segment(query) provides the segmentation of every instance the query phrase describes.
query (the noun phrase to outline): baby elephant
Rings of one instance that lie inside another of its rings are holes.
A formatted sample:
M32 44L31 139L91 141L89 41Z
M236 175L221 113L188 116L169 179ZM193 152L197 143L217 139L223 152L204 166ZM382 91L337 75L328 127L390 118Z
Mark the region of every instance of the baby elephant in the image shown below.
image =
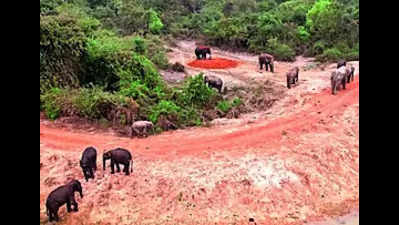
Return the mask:
M335 95L337 89L342 83L343 89L346 89L346 69L345 67L341 67L332 72L331 77L331 82L332 94Z
M215 88L219 91L220 94L222 92L223 88L223 80L220 78L215 76L211 76L211 75L209 76L205 76L204 79L204 83L209 85L207 86Z
M88 181L89 178L93 178L94 180L94 175L93 170L96 171L97 169L96 163L97 155L96 149L92 147L89 147L85 149L82 155L82 157L80 161L80 166L82 169L86 181Z
M268 65L270 65L270 69L273 74L274 72L274 56L271 55L266 53L261 54L258 58L260 67L260 70L264 69L263 68L263 64L264 64L266 68L265 68L267 72L268 70Z
M347 83L349 83L354 80L354 73L355 69L352 65L348 65L350 66L346 67L346 77Z
M293 68L287 72L286 76L287 78L287 88L291 89L291 84L296 84L298 81L299 68L297 67L295 67Z
M115 163L117 168L117 172L120 172L120 168L119 164L123 164L124 166L123 173L124 171L126 175L129 175L129 163L131 167L131 173L133 170L133 163L131 154L128 150L120 148L116 148L116 149L108 151L103 154L103 170L105 170L106 164L106 160L110 159L111 161L111 174L114 174L114 169Z
M153 129L153 123L149 121L137 121L132 124L130 132L131 132L131 137L136 136L143 136L147 137L148 135L148 133L147 132L152 129Z
M72 181L65 185L59 187L52 191L49 195L46 202L46 208L47 214L49 217L49 222L54 221L52 220L59 221L58 212L59 208L66 203L67 205L67 212L72 212L71 205L75 206L74 207L73 211L78 211L78 205L76 201L75 200L74 193L79 192L82 199L83 197L81 183L77 180L72 180Z

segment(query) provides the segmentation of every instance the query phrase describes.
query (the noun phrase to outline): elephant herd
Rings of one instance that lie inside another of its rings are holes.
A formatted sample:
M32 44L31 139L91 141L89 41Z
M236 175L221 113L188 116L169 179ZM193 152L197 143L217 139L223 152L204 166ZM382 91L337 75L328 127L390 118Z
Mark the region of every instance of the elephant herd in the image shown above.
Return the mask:
M340 60L337 64L337 69L333 71L330 78L331 80L331 84L332 94L335 95L338 88L342 85L344 90L346 87L346 83L349 83L354 80L354 74L355 68L351 65L346 66L346 61ZM270 71L274 74L274 56L266 53L263 53L258 56L258 62L261 70L263 69L263 65L265 66L265 70L268 71L270 66ZM287 88L291 89L292 85L297 84L299 77L299 69L296 65L286 73ZM204 82L209 86L217 89L221 94L222 90L223 83L222 79L215 76L205 76ZM205 59L207 54L209 54L209 59L211 59L211 48L204 46L198 46L195 50L195 54L198 60Z
M337 69L335 69L331 74L331 78L330 76L331 82L332 95L336 95L337 90L342 84L343 89L346 89L346 84L349 83L354 80L354 74L355 68L351 65L346 65L345 61L342 60L337 63Z
M81 183L75 179L68 183L57 188L50 193L46 201L46 212L49 218L49 222L55 221L59 221L58 212L59 208L65 204L67 208L67 212L78 211L78 204L75 200L74 193L78 192L83 199L83 195ZM124 165L123 171L128 176L133 170L133 164L132 157L131 153L127 150L122 148L115 148L117 149L110 150L103 153L103 171L106 167L106 161L109 160L111 161L111 174L115 174L115 165L118 173L120 171L120 164ZM87 181L91 178L94 179L94 173L97 169L96 163L97 157L97 153L96 149L92 147L88 147L83 151L82 156L80 162L80 166L86 181ZM73 209L70 207L73 206Z
M78 211L78 205L74 197L74 193L78 192L83 199L83 196L81 183L77 180L73 180L68 183L53 190L49 195L46 202L46 211L50 222L54 220L59 221L58 212L59 208L66 203L67 212ZM106 161L110 159L111 174L115 174L115 165L118 173L120 171L120 164L124 165L123 172L128 176L133 170L132 154L127 150L122 148L117 148L103 153L103 171L106 167ZM354 80L354 74L355 68L351 65L347 65L345 61L342 60L337 63L337 68L330 74L332 94L335 95L339 86L343 85L343 89L346 89L346 84ZM97 153L96 149L92 147L88 147L83 151L80 164L85 180L87 181L91 178L94 179L94 174L97 169ZM154 126L152 122L148 121L135 121L130 128L130 136L147 136L148 132L152 130ZM260 68L262 71L264 65L267 72L270 66L270 71L274 74L274 58L272 55L264 53L259 56L259 62ZM221 78L214 76L204 76L204 82L210 87L215 88L221 93L223 89L223 81ZM287 84L287 88L291 88L292 85L298 83L299 67L294 67L286 73ZM195 53L198 59L206 59L206 55L209 54L211 59L211 51L209 47L200 46L195 49Z

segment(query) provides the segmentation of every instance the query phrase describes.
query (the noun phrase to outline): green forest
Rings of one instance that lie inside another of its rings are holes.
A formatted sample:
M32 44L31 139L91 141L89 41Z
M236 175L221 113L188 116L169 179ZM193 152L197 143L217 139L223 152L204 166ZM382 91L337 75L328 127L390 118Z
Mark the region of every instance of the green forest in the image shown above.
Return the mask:
M241 51L255 54L266 52L273 54L277 61L294 61L296 56L314 57L321 62L334 62L342 58L348 61L359 60L359 0L167 0L40 0L40 110L51 120L64 116L75 116L123 127L137 120L148 120L156 124L156 133L165 129L163 125L166 121L172 122L179 128L202 125L207 121L206 112L217 109L221 118L236 109L240 109L242 101L238 96L227 101L222 95L204 84L202 74L185 79L181 85L172 87L164 82L158 71L173 68L166 56L167 50L164 46L170 44L179 39L199 40L209 45L232 51Z

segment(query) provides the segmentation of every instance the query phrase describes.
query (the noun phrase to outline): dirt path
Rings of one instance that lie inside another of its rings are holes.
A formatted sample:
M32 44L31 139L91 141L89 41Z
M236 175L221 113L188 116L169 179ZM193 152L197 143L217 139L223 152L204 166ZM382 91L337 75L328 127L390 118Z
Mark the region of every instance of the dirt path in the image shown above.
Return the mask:
M359 77L356 73L355 81L334 96L329 93L327 71L310 71L300 74L300 85L288 91L287 97L278 102L269 110L261 114L248 115L227 125L208 128L195 128L170 132L144 139L135 139L123 138L107 133L91 133L63 128L57 128L46 121L40 121L41 168L40 213L41 223L46 221L44 202L47 195L54 188L72 178L80 179L83 183L84 199L77 198L81 208L78 213L66 214L65 209L61 209L62 224L245 224L249 217L255 218L258 224L302 224L347 214L358 207L359 138ZM95 180L84 181L78 163L82 149L93 145L101 154L104 149L123 147L131 150L134 158L134 173L128 177L121 174L110 176L108 167L107 172L97 171ZM274 74L274 80L283 81L282 74Z

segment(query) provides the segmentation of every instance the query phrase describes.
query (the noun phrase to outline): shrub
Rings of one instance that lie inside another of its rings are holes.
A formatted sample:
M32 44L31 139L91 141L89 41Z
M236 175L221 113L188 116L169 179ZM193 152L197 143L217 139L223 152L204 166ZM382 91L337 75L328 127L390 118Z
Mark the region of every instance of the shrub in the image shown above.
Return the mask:
M40 99L43 104L42 103L42 108L44 111L46 115L50 120L54 120L60 116L61 108L61 104L59 96L63 94L60 88L52 88L48 90L44 93L45 94L40 95Z
M193 77L186 78L182 91L181 95L179 95L177 100L179 105L184 106L199 108L209 104L211 102L212 98L216 97L216 92L207 86L204 82L204 78L202 72L198 75Z
M223 112L226 113L232 108L232 106L228 101L224 100L222 101L221 101L217 104L217 108Z
M281 44L277 39L278 38L272 38L268 40L268 51L272 54L274 55L275 59L285 61L294 61L295 59L295 51L285 44Z
M343 58L343 55L341 51L340 51L336 48L329 48L324 51L323 54L317 56L316 58L317 60L322 62L331 61L335 61L339 60Z
M92 88L69 89L52 88L40 96L41 100L43 103L43 109L48 118L55 119L60 116L73 116L75 115L89 119L94 119L109 118L109 113L119 106L124 106L127 104L126 100L123 96L106 92L105 92L99 87L90 87Z
M151 112L149 115L149 119L155 124L158 120L158 118L162 115L166 116L170 115L174 115L177 116L181 110L181 108L171 101L161 100L158 104L151 108Z
M150 9L148 13L149 13L149 29L152 33L157 34L160 32L163 27L164 26L162 22L158 16L158 13L152 9Z

